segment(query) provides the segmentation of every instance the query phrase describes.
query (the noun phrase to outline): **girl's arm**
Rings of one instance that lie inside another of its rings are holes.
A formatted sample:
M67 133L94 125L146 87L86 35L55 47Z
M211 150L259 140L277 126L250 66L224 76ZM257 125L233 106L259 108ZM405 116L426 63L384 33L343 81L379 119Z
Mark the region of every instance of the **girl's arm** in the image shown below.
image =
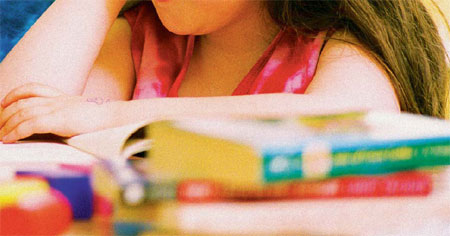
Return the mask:
M35 82L50 85L72 95L78 95L82 93L86 80L103 43L105 36L110 28L126 0L56 0L6 57L0 65L0 98L2 98L12 89L26 83Z
M104 103L75 96L63 97L58 93L44 86L23 86L12 91L1 104L4 110L0 115L0 137L5 142L12 142L29 136L35 133L52 133L63 136L72 136L78 134L132 123L144 120L208 116L220 116L262 117L307 114L316 114L362 110L385 110L398 112L400 110L395 93L383 68L363 48L338 40L330 40L323 49L314 80L304 95L288 94L268 94L241 96L189 98L161 98ZM54 98L47 96L52 93L59 97Z
M131 54L131 29L126 19L122 18L118 18L112 26L106 37L101 50L91 70L82 95L89 98L99 101L128 100L131 98L135 82L135 78L134 67Z

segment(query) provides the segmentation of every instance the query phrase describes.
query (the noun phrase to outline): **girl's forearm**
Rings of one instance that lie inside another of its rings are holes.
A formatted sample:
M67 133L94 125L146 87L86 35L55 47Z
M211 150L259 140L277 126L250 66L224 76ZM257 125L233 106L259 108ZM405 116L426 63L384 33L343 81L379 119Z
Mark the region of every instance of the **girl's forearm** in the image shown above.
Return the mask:
M175 119L189 117L206 117L210 116L221 117L229 116L238 117L275 117L304 114L323 114L350 111L373 110L384 110L382 106L378 107L366 106L362 103L357 102L349 103L346 101L324 96L310 95L280 94L264 94L262 95L255 95L220 97L186 98L162 98L139 100L124 102L119 112L121 117L118 121L120 125L146 120Z
M56 0L26 34L7 56L0 65L0 97L4 97L11 89L28 82L38 82L50 85L70 94L80 94L93 64L101 48L104 38L126 0Z

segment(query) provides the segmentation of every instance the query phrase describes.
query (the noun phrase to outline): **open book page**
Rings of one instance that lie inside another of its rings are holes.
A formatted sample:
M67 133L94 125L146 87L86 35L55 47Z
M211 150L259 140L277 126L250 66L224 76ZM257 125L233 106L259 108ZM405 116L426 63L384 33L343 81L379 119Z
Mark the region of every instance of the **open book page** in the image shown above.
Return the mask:
M12 144L4 144L0 142L0 166L5 166L10 164L31 163L38 163L42 162L49 163L78 164L83 165L93 163L96 159L91 155L68 145L61 143L50 141L22 141Z
M140 129L150 123L149 121L140 122L115 128L108 129L76 136L65 140L65 142L71 146L96 156L96 157L108 159L125 159L136 153L138 153L149 149L151 141L142 137L142 139L136 139L130 140L130 137Z

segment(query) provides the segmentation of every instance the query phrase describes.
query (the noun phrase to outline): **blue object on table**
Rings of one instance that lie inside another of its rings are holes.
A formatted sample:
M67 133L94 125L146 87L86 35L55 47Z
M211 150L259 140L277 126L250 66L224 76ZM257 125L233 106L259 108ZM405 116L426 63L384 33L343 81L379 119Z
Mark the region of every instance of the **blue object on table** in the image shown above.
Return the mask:
M0 0L0 63L7 54L22 37L47 8L52 4L54 0Z
M37 176L46 179L52 188L61 192L69 201L71 205L74 219L89 219L92 217L94 208L94 200L93 191L89 174L75 171L67 170L32 171L27 170L23 171L17 171L16 176Z

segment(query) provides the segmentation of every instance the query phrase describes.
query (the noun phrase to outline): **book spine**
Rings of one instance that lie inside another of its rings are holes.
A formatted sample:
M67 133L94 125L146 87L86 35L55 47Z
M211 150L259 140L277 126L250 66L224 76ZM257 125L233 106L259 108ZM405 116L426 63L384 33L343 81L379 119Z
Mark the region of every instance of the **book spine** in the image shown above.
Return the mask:
M263 179L268 183L273 182L298 179L307 179L337 177L347 175L372 175L383 174L414 169L421 167L434 166L450 165L450 138L444 138L442 139L433 141L413 142L395 143L391 145L384 144L384 146L369 146L365 148L359 148L355 150L333 150L328 144L318 143L305 148L300 151L294 152L287 154L283 153L271 152L263 153Z
M433 183L431 176L425 173L417 172L407 172L403 173L395 174L384 176L374 176L346 177L333 179L322 181L300 182L290 184L289 196L294 199L315 198L335 198L358 197L380 197L403 196L426 196L431 192Z
M432 190L432 179L430 175L426 173L412 171L382 176L366 176L344 177L319 181L296 181L288 183L281 183L258 186L250 186L245 188L227 185L216 182L205 180L188 180L177 182L151 184L148 190L147 200L152 201L172 200L180 202L199 203L225 201L293 199L337 198L358 197L379 197L402 196L427 196Z

